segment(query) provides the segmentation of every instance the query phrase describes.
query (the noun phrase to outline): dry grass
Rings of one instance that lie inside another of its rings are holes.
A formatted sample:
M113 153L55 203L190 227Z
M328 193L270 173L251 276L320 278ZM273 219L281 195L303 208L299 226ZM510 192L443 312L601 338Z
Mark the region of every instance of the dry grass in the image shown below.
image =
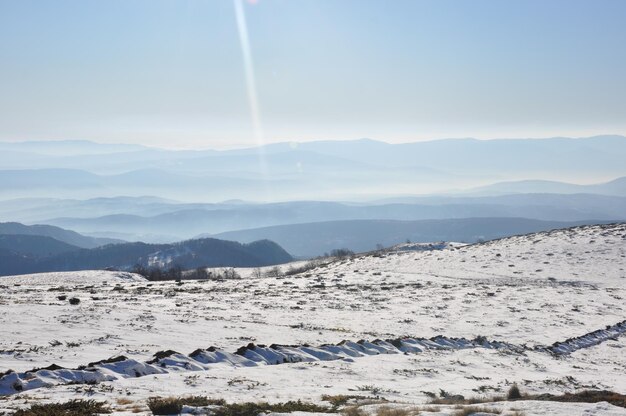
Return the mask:
M415 416L419 414L419 408L401 408L397 407L381 406L376 410L376 416Z
M351 400L363 400L372 398L367 396L353 395L322 395L321 399L328 402L335 408L337 408L345 405Z
M393 407L385 405L377 408L375 412L375 416L416 416L420 414L421 408L415 407ZM347 416L368 416L368 412L364 411L361 407L356 405L354 406L347 406L341 411L342 415ZM437 407L436 411L440 410Z
M568 402L595 403L605 401L615 406L626 408L626 395L610 391L600 390L585 390L573 393L565 393L560 395L548 394L531 395L520 392L516 385L513 385L506 396L491 396L464 398L450 396L452 397L435 398L429 401L429 404L450 405L468 405L507 401L515 401L532 400L545 401Z
M523 399L530 400L538 400L564 402L574 402L595 403L605 401L615 406L626 408L626 395L610 391L602 390L585 390L573 393L565 393L561 395L541 394L543 395L525 395Z
M124 397L120 397L115 400L115 402L119 407L116 408L116 410L134 413L138 413L145 412L147 409L145 405L137 402L129 398Z
M452 416L469 416L476 413L498 414L502 414L501 410L491 408L482 406L465 406L456 409Z
M384 398L377 396L348 395L339 394L341 395L322 395L321 400L325 401L331 404L333 411L337 411L341 408L348 405L352 407L357 406L369 405L374 404L381 404L389 402Z
M179 399L171 397L169 398L162 398L155 397L148 399L147 405L154 415L162 415L179 414L182 409L183 405Z
M282 403L272 404L264 402L227 403L222 399L210 399L206 397L198 396L176 398L172 397L167 398L153 397L148 400L148 406L154 415L164 415L179 414L184 405L190 406L201 407L212 405L219 406L211 411L214 416L257 416L263 413L289 413L299 411L304 412L327 413L336 412L334 409L300 401L290 401Z
M34 404L28 409L21 409L14 413L14 416L94 416L106 413L111 413L111 411L104 402L97 402L93 400L73 400L63 403L39 404Z
M441 408L437 406L420 406L418 409L421 411L433 413L437 413L441 411Z
M344 408L341 412L342 415L347 416L367 416L367 413L364 411L358 406L349 406Z
M188 397L169 397L165 398L159 397L152 397L148 399L147 405L154 415L165 415L178 414L182 409L183 405L194 406L223 405L227 403L222 399L211 399L201 396L192 396Z
M133 413L141 413L145 411L145 409L143 406L137 405L131 406L128 410Z
M487 403L501 401L506 401L506 398L503 396L487 396L464 398L459 398L452 396L453 397L434 398L428 401L428 404L443 405L467 405Z

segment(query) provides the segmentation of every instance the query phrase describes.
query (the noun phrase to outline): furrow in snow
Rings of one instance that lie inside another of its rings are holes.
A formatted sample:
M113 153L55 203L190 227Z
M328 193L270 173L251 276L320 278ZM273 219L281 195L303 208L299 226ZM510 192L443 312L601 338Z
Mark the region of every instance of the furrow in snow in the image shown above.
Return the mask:
M44 368L18 373L10 371L0 375L0 395L8 395L28 390L62 384L94 383L141 376L186 371L206 371L213 365L227 365L235 367L245 367L303 362L340 360L351 361L355 358L371 355L390 354L413 354L428 350L456 350L474 348L501 349L519 353L530 350L547 352L558 355L569 354L579 349L591 347L607 340L616 338L626 332L626 320L596 331L547 346L528 347L497 341L490 341L483 337L471 339L446 337L440 335L429 339L409 337L385 340L361 341L343 341L336 345L328 344L318 346L300 345L289 346L273 344L269 346L249 344L240 348L234 353L219 350L213 347L206 349L199 349L187 355L170 350L156 353L152 360L144 362L122 356L89 364L75 369L67 369L54 365Z

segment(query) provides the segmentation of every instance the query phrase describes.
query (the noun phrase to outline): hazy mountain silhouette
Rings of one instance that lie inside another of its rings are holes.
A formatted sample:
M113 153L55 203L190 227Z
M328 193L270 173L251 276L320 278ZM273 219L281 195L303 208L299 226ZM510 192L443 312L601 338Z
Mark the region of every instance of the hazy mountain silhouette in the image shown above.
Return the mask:
M565 194L585 193L590 194L597 194L617 196L626 196L626 177L622 177L603 183L587 185L581 185L555 181L537 180L514 181L497 183L490 185L473 189L468 193L483 195L512 194L515 193L542 193Z
M112 268L121 269L130 269L136 266L167 268L177 266L187 269L202 267L252 267L272 265L291 261L292 257L276 243L266 240L252 242L247 244L210 238L185 241L172 244L148 244L139 242L108 245L90 249L81 249L69 246L48 237L7 235L0 237L0 275L20 274L41 272L82 270Z
M275 241L295 256L302 257L311 257L321 255L337 248L347 248L356 252L373 250L380 244L387 247L407 241L419 242L451 241L468 243L516 235L586 224L598 223L598 221L564 222L560 221L543 221L520 218L465 218L457 219L410 221L366 220L338 221L278 226L236 231L217 234L215 237L245 242L265 238Z
M255 228L278 225L344 220L411 220L486 217L506 217L556 221L609 220L626 219L626 197L580 194L516 194L485 197L409 197L362 204L314 201L298 201L269 204L232 203L220 204L164 204L160 207L153 203L150 207L150 212L172 210L156 215L116 214L90 218L58 217L39 221L93 235L114 237L132 241L167 242L241 229ZM67 207L65 211L70 212L74 209ZM81 211L80 205L75 209Z
M0 234L0 249L4 249L15 253L31 257L48 257L81 249L79 247L71 245L47 236L35 235Z
M626 138L621 136L598 136L578 139L565 138L498 140L455 139L399 144L390 144L366 139L351 141L321 141L295 144L289 143L273 144L258 148L227 150L178 151L148 148L139 146L108 145L85 142L46 142L45 146L38 143L0 143L0 164L6 169L0 172L0 197L5 199L19 197L80 197L156 194L168 198L199 201L216 201L237 198L252 200L323 199L352 199L364 195L390 195L429 193L484 186L491 183L525 180L544 180L562 182L601 182L626 175ZM582 192L613 193L615 188L608 186ZM544 192L530 187L530 192ZM621 187L617 195L624 195Z
M0 236L5 235L24 235L49 237L56 240L78 248L92 248L108 244L123 242L122 241L108 238L95 238L82 235L76 232L60 228L55 226L38 224L30 226L15 222L8 222L6 223L0 223Z

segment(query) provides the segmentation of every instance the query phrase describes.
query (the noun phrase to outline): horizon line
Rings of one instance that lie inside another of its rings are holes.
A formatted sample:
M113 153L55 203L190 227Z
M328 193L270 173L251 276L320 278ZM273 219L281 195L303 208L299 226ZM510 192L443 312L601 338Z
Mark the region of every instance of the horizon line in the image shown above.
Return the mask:
M55 143L87 143L108 146L134 146L148 149L172 151L214 151L218 152L236 150L242 150L260 148L279 145L289 145L295 148L300 144L330 142L355 142L366 141L380 143L388 145L399 145L423 143L429 143L441 141L508 141L537 140L553 140L557 139L576 140L592 139L603 137L617 137L626 139L626 135L614 133L607 133L587 136L557 136L535 137L492 137L488 138L470 137L446 137L407 141L392 142L381 139L375 139L367 137L356 138L334 139L292 140L282 140L265 143L263 146L255 146L245 145L229 147L204 147L194 146L190 147L153 145L133 142L111 142L101 141L97 139L79 138L63 138L12 140L0 139L0 144L32 144Z

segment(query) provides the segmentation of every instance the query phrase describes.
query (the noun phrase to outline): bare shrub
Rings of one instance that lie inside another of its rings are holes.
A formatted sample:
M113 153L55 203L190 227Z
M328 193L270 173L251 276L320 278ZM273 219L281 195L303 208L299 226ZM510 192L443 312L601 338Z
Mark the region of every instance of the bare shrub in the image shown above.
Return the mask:
M507 400L517 400L522 398L522 395L519 388L516 384L513 384L509 389L507 395Z

